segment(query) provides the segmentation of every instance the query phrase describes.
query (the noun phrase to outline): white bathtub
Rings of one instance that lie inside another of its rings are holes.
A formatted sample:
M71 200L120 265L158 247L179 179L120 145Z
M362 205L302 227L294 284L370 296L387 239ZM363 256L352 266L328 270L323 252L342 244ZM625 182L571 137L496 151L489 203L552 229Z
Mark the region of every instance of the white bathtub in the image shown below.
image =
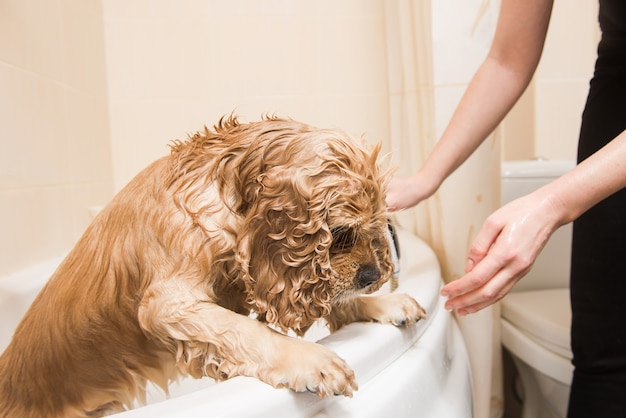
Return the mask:
M295 393L286 389L275 389L255 379L244 377L238 377L217 384L209 379L186 379L171 385L169 399L156 388L149 388L148 405L115 415L121 418L144 417L290 417L401 417L454 418L472 417L472 403L469 362L460 332L450 313L444 310L443 301L438 292L441 286L440 269L433 252L422 240L404 231L398 231L401 250L399 292L405 292L414 296L427 311L428 319L412 326L402 329L387 325L368 323L350 324L331 335L322 327L312 328L305 338L318 341L338 353L354 369L359 387L353 398L337 397L322 399L312 393ZM17 323L43 284L61 260L56 259L0 280L0 350L4 350ZM380 291L388 291L387 285Z

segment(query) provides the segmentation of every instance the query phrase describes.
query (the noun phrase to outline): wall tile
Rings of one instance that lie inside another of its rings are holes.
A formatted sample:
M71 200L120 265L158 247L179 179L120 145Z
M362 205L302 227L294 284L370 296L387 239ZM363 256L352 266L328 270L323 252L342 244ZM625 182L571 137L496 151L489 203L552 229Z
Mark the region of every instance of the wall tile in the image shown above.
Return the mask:
M374 92L387 91L386 63L381 61L381 53L386 47L384 40L385 34L383 20L380 16L376 17L367 16L362 18L328 18L318 22L322 27L318 28L317 35L319 41L318 48L315 52L317 60L315 71L318 77L316 85L321 94L345 94L349 95L370 94Z
M133 53L135 82L138 96L142 98L166 97L171 98L186 97L190 98L205 97L208 93L208 79L211 75L209 63L214 59L208 37L209 32L207 22L191 18L185 19L171 19L147 19L139 21L133 37L134 45Z
M105 43L107 47L107 70L115 185L117 191L148 163L169 151L165 145L187 131L198 129L204 124L212 125L223 115L233 111L245 120L257 120L265 113L294 117L319 126L331 124L380 136L387 117L381 109L381 101L386 107L386 63L379 57L385 46L381 2L334 2L248 1L207 1L209 17L196 9L197 3L185 4L164 16L154 14L154 10L134 11L115 10L120 4L105 2ZM162 7L164 2L155 2L155 7Z
M109 139L110 140L108 120L108 103L101 97L95 97L86 93L68 87L64 88L65 99L65 124L67 132L67 161L68 181L72 183L98 182L111 181L111 171L112 163Z
M106 22L104 30L105 40L104 44L105 48L105 56L107 91L108 97L117 100L125 99L137 96L135 54L135 41L136 23L130 19L110 19ZM106 11L108 5L114 4L116 0L104 1ZM130 6L133 2L123 1Z
M0 3L0 60L57 81L61 81L63 77L62 14L59 0L38 1L4 0Z
M214 53L213 59L210 64L211 84L212 91L219 95L257 96L278 95L304 95L315 94L318 84L317 73L319 57L317 53L319 31L314 20L298 16L292 18L287 16L244 16L221 19L215 18L210 35Z
M43 184L59 184L67 179L67 160L66 127L64 123L64 99L63 88L56 82L5 64L0 63L0 138L4 150L0 155L0 188L15 187L30 187Z
M536 93L536 138L535 147L537 156L552 159L575 159L582 114L588 90L588 81L538 81Z
M498 128L501 135L502 143L502 157L504 161L526 159L532 159L537 157L535 146L535 129L536 125L535 114L535 84L532 80L530 85L522 96L502 122Z
M63 51L64 83L72 87L87 93L101 97L106 96L105 64L104 55L101 48L94 48L95 45L103 46L104 34L102 12L97 1L70 0L63 0L62 6L63 14Z
M0 122L0 208L0 275L16 271L40 261L65 254L88 224L81 212L88 208L80 206L106 203L112 194L112 176L109 146L101 2L97 0L45 0L17 1L8 0L0 2Z
M54 187L52 188L35 188L0 190L0 230L4 231L0 242L0 276L22 269L38 261L65 254L74 242L72 235L72 222L70 214L70 206L71 198L67 189Z
M598 12L598 1L581 1L555 0L550 25L544 48L544 52L539 66L537 70L537 76L542 79L570 79L575 78L589 80L593 71L599 37Z
M102 2L103 15L106 20L122 18L124 19L163 18L174 19L179 16L187 14L188 16L205 17L209 15L212 8L210 0L179 0L175 1L167 0L135 0L131 1L123 0L107 0ZM231 1L217 0L217 4L231 5Z
M333 0L299 1L289 0L208 0L209 8L210 13L222 16L244 16L248 15L259 16L277 15L288 16L311 16L315 17L324 16L338 16L349 17L380 14L380 1L344 0L339 1Z

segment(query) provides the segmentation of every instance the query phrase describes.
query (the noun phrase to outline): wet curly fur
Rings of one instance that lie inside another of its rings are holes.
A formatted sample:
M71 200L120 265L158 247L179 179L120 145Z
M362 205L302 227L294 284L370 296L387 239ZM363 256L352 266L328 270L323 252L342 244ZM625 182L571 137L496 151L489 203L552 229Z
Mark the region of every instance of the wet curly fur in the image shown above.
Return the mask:
M97 416L121 410L144 398L147 379L167 390L168 383L179 375L208 376L218 380L240 375L253 376L273 386L350 396L357 387L353 372L343 360L325 347L277 332L291 330L301 336L318 319L324 318L332 331L352 321L410 323L424 317L424 310L408 295L359 296L377 290L393 273L386 238L387 219L383 189L386 178L377 165L378 147L371 149L340 131L316 129L295 121L275 118L244 124L230 117L184 141L174 142L171 155L156 161L129 183L96 218L32 304L0 359L0 416Z

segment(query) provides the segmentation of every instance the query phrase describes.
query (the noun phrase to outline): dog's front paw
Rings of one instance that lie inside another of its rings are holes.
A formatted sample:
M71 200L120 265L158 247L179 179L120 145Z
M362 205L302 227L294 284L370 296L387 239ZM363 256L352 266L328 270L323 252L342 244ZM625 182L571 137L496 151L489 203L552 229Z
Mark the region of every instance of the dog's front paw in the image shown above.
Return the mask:
M405 326L426 319L426 311L414 298L406 294L398 293L391 293L391 294L372 296L367 297L367 299L363 298L370 316L373 321L392 324L396 326Z
M316 393L322 398L331 395L343 395L351 398L354 391L358 390L353 371L342 358L329 349L319 344L300 340L292 339L289 344L282 345L280 356L280 365L276 369L272 380L275 380L274 387L287 387L298 392L310 391Z

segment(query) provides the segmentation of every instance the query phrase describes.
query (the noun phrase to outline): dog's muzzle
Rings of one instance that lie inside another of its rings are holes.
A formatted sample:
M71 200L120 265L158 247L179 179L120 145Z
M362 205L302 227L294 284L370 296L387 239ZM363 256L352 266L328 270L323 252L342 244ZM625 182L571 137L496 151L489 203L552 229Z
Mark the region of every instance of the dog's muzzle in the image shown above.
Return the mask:
M360 288L365 288L375 283L381 279L381 272L379 268L374 265L364 265L358 270L357 275L357 283Z

